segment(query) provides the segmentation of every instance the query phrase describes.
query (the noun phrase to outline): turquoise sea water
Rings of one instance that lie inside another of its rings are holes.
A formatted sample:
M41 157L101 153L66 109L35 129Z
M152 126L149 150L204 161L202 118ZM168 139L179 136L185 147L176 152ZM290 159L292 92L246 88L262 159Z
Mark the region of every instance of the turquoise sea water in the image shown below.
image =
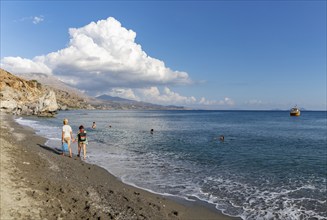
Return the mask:
M60 139L62 120L68 118L75 134L79 125L83 124L87 128L89 140L87 162L98 164L128 183L158 193L179 196L190 200L197 198L214 204L216 208L231 216L238 216L244 219L327 219L327 193L326 189L327 167L327 121L326 112L301 112L301 117L290 117L287 111L85 111L84 110L60 112L56 118L46 119L30 117L16 119L19 123L33 127L39 134L49 138L48 145L54 148L60 148ZM93 121L97 123L97 130L90 129ZM224 143L219 140L220 134L225 136ZM74 144L73 150L76 154L77 148ZM150 134L150 129L154 129L154 133Z

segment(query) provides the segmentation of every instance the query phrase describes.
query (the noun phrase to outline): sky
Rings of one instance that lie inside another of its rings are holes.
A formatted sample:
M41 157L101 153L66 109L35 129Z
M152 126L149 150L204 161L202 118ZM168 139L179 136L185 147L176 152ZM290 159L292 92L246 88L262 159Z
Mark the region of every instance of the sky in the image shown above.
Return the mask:
M310 110L326 110L327 97L326 80L326 1L213 1L50 1L1 1L1 68L15 74L34 72L52 75L91 96L106 94L119 97L165 105L175 105L201 109L223 110L234 109L254 110L289 109L295 105Z

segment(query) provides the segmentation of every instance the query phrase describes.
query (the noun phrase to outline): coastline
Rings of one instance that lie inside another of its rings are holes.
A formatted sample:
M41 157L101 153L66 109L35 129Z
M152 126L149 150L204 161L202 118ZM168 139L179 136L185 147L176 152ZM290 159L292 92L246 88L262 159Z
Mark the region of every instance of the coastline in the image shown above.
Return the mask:
M1 219L15 219L19 218L36 219L44 218L51 219L144 219L215 219L219 220L236 219L222 214L209 205L205 205L198 202L180 201L176 199L159 195L125 184L106 170L98 166L87 163L75 157L71 158L61 156L59 152L45 145L46 139L35 134L32 129L18 124L13 120L14 116L1 113L1 189Z

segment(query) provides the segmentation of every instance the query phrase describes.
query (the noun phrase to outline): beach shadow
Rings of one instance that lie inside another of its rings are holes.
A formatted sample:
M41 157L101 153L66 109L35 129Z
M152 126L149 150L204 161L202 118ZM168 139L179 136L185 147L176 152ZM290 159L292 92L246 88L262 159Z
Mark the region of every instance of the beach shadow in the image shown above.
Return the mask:
M47 145L38 144L40 147L53 153L60 155L62 152L62 150L61 149L57 149L56 147L56 149L46 146Z

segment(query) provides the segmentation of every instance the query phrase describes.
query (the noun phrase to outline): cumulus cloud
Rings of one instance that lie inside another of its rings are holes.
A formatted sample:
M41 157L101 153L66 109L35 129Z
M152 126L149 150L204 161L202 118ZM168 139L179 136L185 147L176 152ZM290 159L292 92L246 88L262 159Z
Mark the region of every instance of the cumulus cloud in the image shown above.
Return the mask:
M44 21L44 17L41 15L42 16L37 16L33 17L33 22L32 20L33 24L37 24L43 21Z
M150 57L143 51L141 45L135 43L136 33L123 27L120 22L110 16L108 19L94 22L80 28L70 28L69 31L70 38L69 45L59 51L36 57L32 60L16 57L5 57L1 62L1 67L10 71L19 73L24 72L38 72L44 69L45 72L58 76L61 80L74 85L79 88L93 93L101 90L105 90L109 87L130 87L137 88L149 86L183 84L187 84L191 82L190 78L186 72L172 70L166 66L164 62L158 59ZM34 21L40 21L40 18Z
M244 104L251 105L262 105L263 103L261 100L253 99L248 101Z
M199 102L199 104L206 105L226 105L231 106L235 105L235 102L231 99L227 97L226 97L222 100L208 100L203 97L202 97Z
M109 95L115 97L119 97L132 100L138 101L142 100L136 95L135 95L134 91L132 89L128 88L114 88L112 89L111 90L111 91L107 93Z
M177 93L172 91L167 87L165 87L162 92L156 87L148 87L150 88L140 89L139 88L138 92L144 101L159 103L163 103L170 104L168 103L175 104L192 104L196 102L196 98L192 96L190 97L183 96Z
M32 21L33 24L38 24L44 21L44 16L42 15L38 16L36 16L24 17L18 20L15 20L15 22L21 22L28 21Z
M4 57L1 61L1 68L14 73L42 73L51 74L51 69L41 60L37 57L32 60L19 57Z
M149 56L135 40L137 35L133 30L129 30L122 26L120 22L110 16L105 20L100 20L96 22L92 22L82 27L69 29L70 40L67 46L63 49L30 59L19 57L4 57L1 61L1 68L5 69L13 73L44 73L56 76L59 79L91 95L97 95L106 94L134 100L162 104L191 105L232 105L235 103L229 98L219 101L213 101L202 98L198 101L194 96L184 96L169 89L175 85L186 85L192 83L187 73L182 71L172 70L161 60ZM44 20L43 16L31 18L34 24L38 24Z
M167 87L164 87L161 91L158 87L152 86L153 87L143 88L132 89L130 88L116 88L110 89L112 90L106 93L107 94L113 96L130 99L132 100L141 101L160 104L175 104L182 105L193 104L197 101L195 97L191 96L192 97L183 96L173 91Z

